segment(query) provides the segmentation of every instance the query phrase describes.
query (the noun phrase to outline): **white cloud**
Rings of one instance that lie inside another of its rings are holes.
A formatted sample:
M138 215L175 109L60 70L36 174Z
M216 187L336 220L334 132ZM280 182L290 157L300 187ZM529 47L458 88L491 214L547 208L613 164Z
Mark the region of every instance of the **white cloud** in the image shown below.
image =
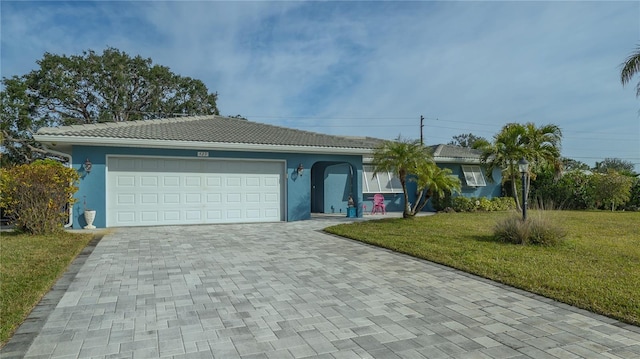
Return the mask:
M219 106L223 114L243 114L253 120L325 132L393 138L400 134L414 138L419 136L419 115L427 116L425 131L428 142L448 142L453 135L470 132L490 138L506 122L554 123L564 128L564 154L591 163L605 157L631 158L640 163L640 123L634 85L623 89L618 80L619 65L637 44L640 32L640 2L344 2L201 2L138 2L2 3L2 76L28 72L45 51L68 54L111 46L150 58L177 73L203 80L210 90L219 92Z

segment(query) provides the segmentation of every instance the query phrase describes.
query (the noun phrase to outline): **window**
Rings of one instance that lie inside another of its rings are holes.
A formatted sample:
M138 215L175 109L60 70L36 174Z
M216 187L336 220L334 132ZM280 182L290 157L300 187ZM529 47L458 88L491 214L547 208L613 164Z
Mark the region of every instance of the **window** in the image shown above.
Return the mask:
M462 166L462 170L464 174L465 180L467 185L476 187L481 186L486 186L486 183L480 167L481 166Z
M391 172L380 172L373 176L374 170L374 166L363 166L363 193L403 193L399 179Z

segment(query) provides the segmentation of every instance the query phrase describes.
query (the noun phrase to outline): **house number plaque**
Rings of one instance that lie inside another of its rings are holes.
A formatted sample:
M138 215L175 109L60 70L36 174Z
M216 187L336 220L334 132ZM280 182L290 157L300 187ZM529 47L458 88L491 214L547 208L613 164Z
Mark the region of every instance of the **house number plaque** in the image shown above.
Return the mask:
M197 157L209 157L209 152L207 151L198 151L197 153Z

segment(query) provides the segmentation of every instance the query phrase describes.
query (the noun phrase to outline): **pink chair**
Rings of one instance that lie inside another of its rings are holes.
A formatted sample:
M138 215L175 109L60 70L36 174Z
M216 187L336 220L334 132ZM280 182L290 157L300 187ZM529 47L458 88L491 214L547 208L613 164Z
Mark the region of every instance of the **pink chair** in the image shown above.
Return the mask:
M373 205L371 214L381 213L382 215L386 214L386 207L384 203L384 196L381 194L375 194L373 200Z

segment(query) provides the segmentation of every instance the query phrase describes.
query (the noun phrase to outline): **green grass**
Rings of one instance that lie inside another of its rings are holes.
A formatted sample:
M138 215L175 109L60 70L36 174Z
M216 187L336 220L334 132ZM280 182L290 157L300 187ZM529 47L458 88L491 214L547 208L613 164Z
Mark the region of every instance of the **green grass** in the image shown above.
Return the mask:
M6 343L17 328L24 320L39 301L49 290L58 278L62 275L73 260L86 246L93 237L89 234L63 232L51 235L33 236L8 232L1 232L0 237L0 347Z
M525 246L498 242L493 237L494 224L513 213L486 212L445 214L416 218L412 220L390 219L352 223L326 228L327 232L387 248L455 268L567 303L597 313L640 326L640 212L597 212L549 211L542 214L534 212L530 215L543 215L567 231L567 238L558 246Z

